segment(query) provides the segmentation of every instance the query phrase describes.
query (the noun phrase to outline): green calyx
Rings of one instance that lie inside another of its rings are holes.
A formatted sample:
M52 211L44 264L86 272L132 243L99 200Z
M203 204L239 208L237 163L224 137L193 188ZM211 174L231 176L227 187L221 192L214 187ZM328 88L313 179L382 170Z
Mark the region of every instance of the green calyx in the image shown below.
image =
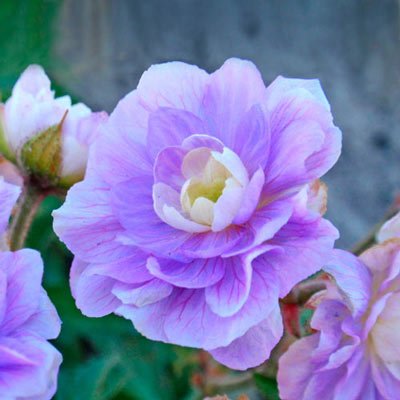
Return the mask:
M58 185L60 178L60 173L62 158L62 146L61 142L62 126L66 116L66 113L61 121L61 122L56 125L52 126L36 135L25 143L21 150L21 160L22 164L29 174L43 186L48 187Z

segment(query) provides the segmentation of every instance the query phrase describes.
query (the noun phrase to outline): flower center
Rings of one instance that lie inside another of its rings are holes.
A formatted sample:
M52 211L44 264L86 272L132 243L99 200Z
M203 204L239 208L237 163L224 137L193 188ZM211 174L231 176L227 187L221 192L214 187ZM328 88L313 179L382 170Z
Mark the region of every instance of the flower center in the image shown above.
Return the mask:
M219 198L222 196L228 180L231 180L230 185L241 186L225 166L215 159L211 150L207 148L199 148L189 152L185 157L182 164L182 172L185 178L187 179L181 190L180 199L183 211L189 215L192 220L198 223L211 226L213 221L214 213L214 207Z
M196 181L194 178L187 189L187 194L192 207L197 198L202 197L206 198L215 203L219 198L222 194L222 192L225 186L225 179L217 179L213 182Z

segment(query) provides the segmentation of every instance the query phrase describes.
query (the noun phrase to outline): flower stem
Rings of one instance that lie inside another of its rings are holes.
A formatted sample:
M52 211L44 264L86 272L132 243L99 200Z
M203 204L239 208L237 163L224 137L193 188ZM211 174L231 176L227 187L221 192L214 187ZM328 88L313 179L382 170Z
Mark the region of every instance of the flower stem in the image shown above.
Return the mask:
M9 235L10 249L13 251L23 248L30 229L31 223L41 203L45 197L44 193L34 186L27 183L25 186L17 204L15 213L12 219L9 231Z

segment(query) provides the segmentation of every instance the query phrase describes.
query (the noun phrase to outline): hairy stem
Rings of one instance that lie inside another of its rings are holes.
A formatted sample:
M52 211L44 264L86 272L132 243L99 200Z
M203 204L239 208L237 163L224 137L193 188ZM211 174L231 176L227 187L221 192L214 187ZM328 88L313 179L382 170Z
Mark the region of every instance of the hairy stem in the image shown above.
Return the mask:
M10 248L14 251L23 248L33 219L41 203L45 196L45 194L35 187L28 183L24 188L17 205L15 213L12 219L9 231L9 236Z

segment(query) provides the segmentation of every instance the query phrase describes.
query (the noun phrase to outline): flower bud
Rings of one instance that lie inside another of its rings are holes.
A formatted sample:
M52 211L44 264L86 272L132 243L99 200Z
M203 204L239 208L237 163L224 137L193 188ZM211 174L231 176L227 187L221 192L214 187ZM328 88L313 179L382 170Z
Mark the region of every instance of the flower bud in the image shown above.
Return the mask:
M0 152L4 157L18 165L22 170L24 175L28 175L43 187L62 187L67 188L83 178L85 172L89 147L96 137L99 125L107 119L107 114L103 112L94 113L85 105L81 103L72 105L70 97L66 96L56 98L50 86L50 81L42 68L36 65L31 65L23 73L13 88L12 94L5 104L0 106Z

